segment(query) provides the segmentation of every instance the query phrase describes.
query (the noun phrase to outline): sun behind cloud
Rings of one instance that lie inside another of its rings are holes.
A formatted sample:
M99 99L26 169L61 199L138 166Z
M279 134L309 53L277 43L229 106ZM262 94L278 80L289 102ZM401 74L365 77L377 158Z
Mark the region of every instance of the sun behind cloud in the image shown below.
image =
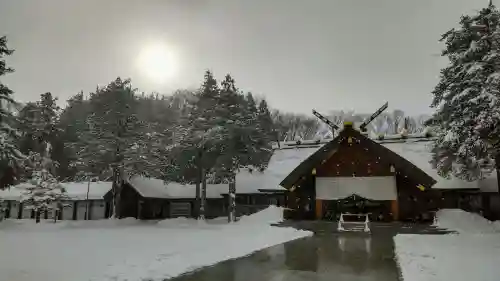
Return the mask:
M141 73L153 82L159 84L167 82L177 75L178 71L177 58L174 52L173 48L163 43L153 43L144 46L139 52L137 60L137 65Z

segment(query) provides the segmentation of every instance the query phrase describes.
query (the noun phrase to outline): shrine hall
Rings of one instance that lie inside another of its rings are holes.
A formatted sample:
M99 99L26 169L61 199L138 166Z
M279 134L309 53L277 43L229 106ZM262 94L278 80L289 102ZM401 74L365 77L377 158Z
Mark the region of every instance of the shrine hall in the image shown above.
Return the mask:
M431 140L428 135L415 138L409 142L404 135L396 141L369 138L367 134L355 128L351 122L345 122L343 127L333 139L320 145L285 177L279 185L287 189L287 210L285 214L288 219L310 219L337 220L342 213L361 214L369 214L371 221L419 220L418 221L432 220L434 212L441 208L472 208L471 212L489 208L489 198L477 188L477 183L464 183L464 188L456 189L455 187L463 184L437 177L432 168L423 170L422 166L429 167L429 154L425 155L416 150L411 156L413 163L400 154L408 154L408 149L402 153L396 153L398 147L414 148L420 146L425 142L429 144ZM423 160L415 161L415 157L423 156ZM440 188L432 188L439 181ZM306 144L302 142L301 146L310 149ZM416 166L414 162L422 162Z

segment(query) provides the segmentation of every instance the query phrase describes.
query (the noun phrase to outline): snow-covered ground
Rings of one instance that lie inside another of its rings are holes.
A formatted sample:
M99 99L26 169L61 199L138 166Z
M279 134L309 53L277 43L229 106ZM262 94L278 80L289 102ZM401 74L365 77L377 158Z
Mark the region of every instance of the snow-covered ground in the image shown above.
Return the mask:
M395 236L396 254L404 281L443 281L447 280L460 281L500 281L500 222L493 223L478 215L459 210L442 210L437 213L437 227L455 231L458 233L443 235L399 235Z
M0 281L46 281L121 280L161 280L177 276L185 272L222 261L247 255L255 251L292 240L312 235L311 232L296 230L291 228L273 227L269 224L282 220L282 208L270 207L249 217L244 217L236 223L226 224L223 219L204 222L183 218L153 222L138 221L134 219L89 221L64 221L56 223L46 222L37 225L31 220L8 220L0 223Z

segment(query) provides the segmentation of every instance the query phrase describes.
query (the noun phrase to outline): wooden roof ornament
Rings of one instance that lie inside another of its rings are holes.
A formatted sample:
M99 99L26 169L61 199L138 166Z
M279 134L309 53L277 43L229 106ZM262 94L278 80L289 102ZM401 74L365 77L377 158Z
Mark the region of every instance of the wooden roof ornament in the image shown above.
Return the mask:
M367 129L366 128L369 123L370 123L381 114L384 110L388 108L388 102L387 102L383 105L368 118L364 120L362 124L360 126L360 131L365 132L366 132Z
M362 132L366 132L366 128L369 123L370 123L381 114L384 110L388 108L388 102L384 104L376 111L369 117L363 121L359 128ZM339 128L336 124L313 109L312 111L315 116L326 124L331 128L333 134L337 130L339 130ZM353 126L353 122L349 121L344 121L344 127L349 126L347 127L351 127Z
M325 123L330 127L332 131L332 135L335 135L335 131L339 129L339 127L327 118L322 115L315 110L313 109L312 111L313 115L314 115L319 119Z

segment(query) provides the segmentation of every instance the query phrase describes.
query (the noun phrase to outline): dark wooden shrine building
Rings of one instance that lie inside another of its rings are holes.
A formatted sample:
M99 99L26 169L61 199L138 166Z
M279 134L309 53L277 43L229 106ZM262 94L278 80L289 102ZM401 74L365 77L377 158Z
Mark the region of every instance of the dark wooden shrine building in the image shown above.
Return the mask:
M441 198L441 191L430 188L435 184L436 180L411 162L367 136L353 127L352 123L346 122L343 128L335 138L323 146L296 167L280 184L288 190L287 217L298 219L338 219L340 213L369 213L372 220L403 220L417 217L426 218L432 218L432 212L438 209Z

